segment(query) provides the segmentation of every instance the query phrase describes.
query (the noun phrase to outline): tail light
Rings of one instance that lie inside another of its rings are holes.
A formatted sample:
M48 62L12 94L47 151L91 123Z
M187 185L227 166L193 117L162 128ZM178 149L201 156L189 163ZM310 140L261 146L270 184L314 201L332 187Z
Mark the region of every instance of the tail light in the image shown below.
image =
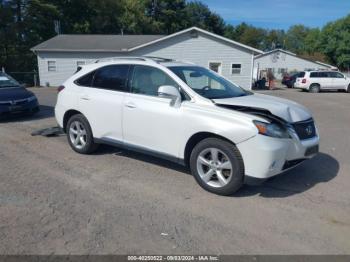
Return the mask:
M66 87L62 85L58 87L57 90L58 93L62 91L62 90Z
M305 84L307 80L304 78L303 80L302 78L302 83Z

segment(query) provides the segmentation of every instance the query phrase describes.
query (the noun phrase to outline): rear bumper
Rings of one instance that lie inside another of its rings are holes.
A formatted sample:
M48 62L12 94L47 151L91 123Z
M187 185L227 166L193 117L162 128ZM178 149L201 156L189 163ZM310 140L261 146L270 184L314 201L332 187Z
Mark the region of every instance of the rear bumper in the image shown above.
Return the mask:
M58 104L56 104L55 109L55 115L56 121L59 127L63 128L64 122L63 124L64 116L65 112L66 112L65 108L64 108Z
M310 139L300 141L298 138L284 139L273 138L261 135L258 135L254 137L237 145L237 146L240 151L243 158L247 180L258 179L266 179L281 173L298 165L304 161L311 158L317 154L318 151L319 139L318 135Z
M295 82L294 84L294 88L304 89L305 90L309 90L309 86L305 84L303 84L299 82Z

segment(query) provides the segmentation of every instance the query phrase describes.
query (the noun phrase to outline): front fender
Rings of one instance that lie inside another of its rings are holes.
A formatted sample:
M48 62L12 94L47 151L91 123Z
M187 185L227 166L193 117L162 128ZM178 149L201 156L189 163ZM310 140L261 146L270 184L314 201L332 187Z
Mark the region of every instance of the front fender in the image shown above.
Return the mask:
M251 138L257 135L258 131L252 121L255 118L246 114L216 107L212 109L204 109L189 105L184 108L183 120L185 125L183 139L180 150L179 155L180 158L184 158L184 154L185 146L192 136L198 133L210 133L224 138L235 144L238 144Z

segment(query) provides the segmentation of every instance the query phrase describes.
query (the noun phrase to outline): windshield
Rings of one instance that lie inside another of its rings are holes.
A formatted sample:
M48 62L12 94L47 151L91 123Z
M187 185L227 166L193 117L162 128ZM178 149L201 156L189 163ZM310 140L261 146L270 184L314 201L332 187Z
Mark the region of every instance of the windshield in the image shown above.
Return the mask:
M205 68L197 66L174 66L168 68L172 71L197 93L200 95L209 99L214 99L229 98L249 95L251 93L237 86L216 74L209 70Z
M0 88L17 87L21 85L15 80L11 77L4 73L0 72Z

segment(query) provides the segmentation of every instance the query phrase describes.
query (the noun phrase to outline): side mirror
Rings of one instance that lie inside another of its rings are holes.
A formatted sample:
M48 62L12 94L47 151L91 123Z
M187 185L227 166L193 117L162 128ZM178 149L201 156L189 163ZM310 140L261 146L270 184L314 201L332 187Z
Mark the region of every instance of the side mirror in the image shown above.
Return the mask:
M170 105L173 106L177 105L176 106L180 105L181 101L181 96L180 91L176 87L168 85L163 85L158 88L158 95L159 97L170 98L171 100Z

